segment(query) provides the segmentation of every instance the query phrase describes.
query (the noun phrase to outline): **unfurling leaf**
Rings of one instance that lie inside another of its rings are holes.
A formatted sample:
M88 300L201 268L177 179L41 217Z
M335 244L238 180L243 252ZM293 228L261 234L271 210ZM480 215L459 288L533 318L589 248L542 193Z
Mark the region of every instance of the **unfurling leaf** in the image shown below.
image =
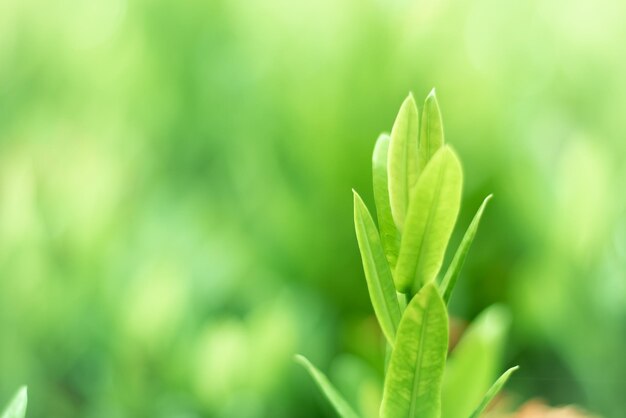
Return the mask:
M426 99L422 113L422 119L418 150L418 173L422 172L431 158L444 144L444 136L442 119L440 110L434 88Z
M448 346L448 319L445 305L433 283L427 285L411 300L404 313L399 326L396 341L385 380L380 414L381 418L439 418L441 411L441 387Z
M428 164L419 179L412 196L407 215L394 277L397 290L404 293L415 293L424 285L432 281L440 270L448 243L458 215L460 204L462 184L462 170L458 158L449 146L444 146L435 155Z
M377 216L381 240L387 259L391 268L395 268L399 251L400 235L396 225L393 219L389 197L388 171L387 169L390 138L388 134L381 134L378 139L375 146L372 159L373 187Z
M388 178L390 202L393 218L398 229L402 232L412 190L418 179L418 145L419 123L418 111L413 97L410 93L403 103L394 123L391 133L388 155Z
M379 323L390 345L394 345L397 327L401 317L401 313L391 271L386 258L376 226L367 208L358 194L354 191L354 220L357 239L359 246L369 293L374 310Z

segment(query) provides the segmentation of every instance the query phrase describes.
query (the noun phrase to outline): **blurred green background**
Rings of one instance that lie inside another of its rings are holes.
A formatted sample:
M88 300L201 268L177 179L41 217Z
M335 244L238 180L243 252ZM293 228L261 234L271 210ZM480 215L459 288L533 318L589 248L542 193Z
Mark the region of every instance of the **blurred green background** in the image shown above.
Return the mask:
M291 360L300 351L338 379L349 382L356 357L338 357L341 352L359 357L374 375L381 373L382 341L370 308L352 226L352 186L371 204L370 156L377 134L390 129L398 107L410 89L420 101L436 86L448 138L465 162L465 195L454 244L486 193L494 194L451 306L454 314L469 321L493 301L509 304L514 320L503 365L523 366L508 388L519 400L539 396L553 404L576 403L607 417L623 416L626 372L626 176L624 135L626 100L626 3L620 0L417 0L316 0L209 0L201 3L166 0L3 0L0 4L0 399L6 399L22 383L30 385L29 417L333 417L311 381Z

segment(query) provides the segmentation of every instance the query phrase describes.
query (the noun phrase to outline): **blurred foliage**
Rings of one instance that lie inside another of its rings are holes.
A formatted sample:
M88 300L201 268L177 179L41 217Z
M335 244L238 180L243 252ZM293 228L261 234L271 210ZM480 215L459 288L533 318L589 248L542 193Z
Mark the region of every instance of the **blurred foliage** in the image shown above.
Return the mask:
M621 388L626 371L626 214L623 121L626 97L625 3L618 0L449 1L361 0L298 2L283 0L212 0L204 2L101 0L46 2L35 0L0 1L0 398L7 399L20 384L29 384L29 416L98 417L284 417L331 416L305 375L293 365L291 353L303 352L324 370L338 351L349 350L379 372L382 342L370 310L351 222L351 187L369 191L371 150L380 131L391 129L394 114L409 89L421 98L436 85L448 135L465 163L466 193L459 223L466 226L484 195L494 193L453 302L453 311L468 320L492 302L508 302L513 308L513 336L506 358L523 366L510 385L523 397L539 395L554 403L575 402L606 416L618 416L626 409Z

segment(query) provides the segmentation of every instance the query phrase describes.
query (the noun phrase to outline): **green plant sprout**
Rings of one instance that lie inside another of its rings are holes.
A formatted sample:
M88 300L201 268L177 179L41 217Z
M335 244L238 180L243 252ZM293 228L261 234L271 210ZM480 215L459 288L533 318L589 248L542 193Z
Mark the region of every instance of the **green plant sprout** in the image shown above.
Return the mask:
M17 392L6 408L0 416L0 418L24 418L25 416L27 404L27 388L23 385Z
M480 315L469 328L456 348L448 357L449 321L447 306L487 204L492 196L485 198L467 229L451 262L440 280L439 276L446 250L460 210L463 176L460 161L453 149L445 143L440 109L434 90L426 98L420 125L417 106L411 93L403 102L390 134L380 134L373 152L373 187L378 226L358 193L354 190L354 217L356 234L372 306L387 343L387 358L379 413L379 418L478 418L517 367L510 368L492 384L508 323L508 314L502 306L492 306ZM339 415L344 418L375 416L358 405L356 409L346 401L325 375L302 356L295 358L306 368Z

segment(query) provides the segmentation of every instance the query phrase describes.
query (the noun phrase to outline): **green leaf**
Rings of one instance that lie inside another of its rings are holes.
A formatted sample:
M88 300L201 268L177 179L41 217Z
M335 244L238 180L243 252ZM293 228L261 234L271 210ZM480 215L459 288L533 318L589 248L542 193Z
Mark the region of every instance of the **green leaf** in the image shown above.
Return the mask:
M471 222L463 237L463 238L445 275L440 288L443 296L444 302L448 303L452 292L459 276L467 255L475 237L481 218L487 204L491 199L493 195L490 195L485 198Z
M432 283L425 286L410 302L405 311L399 326L397 337L385 381L381 409L381 418L439 418L441 411L441 387L447 352L448 340L448 319L445 305L436 287Z
M408 211L394 278L397 290L404 293L416 292L421 286L432 281L438 273L441 267L447 246L459 212L462 184L462 170L458 158L449 146L443 146L431 160L420 177L414 191Z
M397 327L401 317L401 313L391 271L386 258L376 226L367 208L358 194L354 190L354 218L356 234L370 297L378 321L390 345L394 345Z
M295 357L296 361L302 365L307 370L336 411L341 418L359 418L352 408L330 382L326 376L313 365L311 363L308 359L301 355L296 355Z
M485 310L474 320L448 358L443 381L442 398L442 418L451 418L468 417L482 398L495 378L500 366L506 336L510 323L510 314L505 308L499 305L493 305Z
M431 158L444 144L444 136L442 119L440 110L436 96L435 89L433 89L426 99L422 115L422 119L418 151L418 172L422 172Z
M388 174L387 168L388 160L388 153L390 138L388 134L381 134L378 139L375 146L372 159L373 187L377 216L381 240L388 262L392 269L395 268L399 251L400 235L396 225L393 219L389 197Z
M0 418L24 418L25 416L27 404L27 388L23 385L18 391L13 398L6 409L3 412Z
M382 389L383 383L380 377L378 370L374 369L368 362L359 357L348 354L344 354L334 359L329 375L337 388L351 405L355 406L357 414L364 418L379 418L378 414L382 397Z
M419 123L418 111L413 97L410 93L403 103L397 116L392 129L388 155L388 176L390 202L393 218L399 230L402 231L412 190L418 179L418 145Z
M514 366L503 373L491 387L476 410L472 414L469 418L479 418L482 413L507 382L510 377L512 373L519 369L519 366Z

